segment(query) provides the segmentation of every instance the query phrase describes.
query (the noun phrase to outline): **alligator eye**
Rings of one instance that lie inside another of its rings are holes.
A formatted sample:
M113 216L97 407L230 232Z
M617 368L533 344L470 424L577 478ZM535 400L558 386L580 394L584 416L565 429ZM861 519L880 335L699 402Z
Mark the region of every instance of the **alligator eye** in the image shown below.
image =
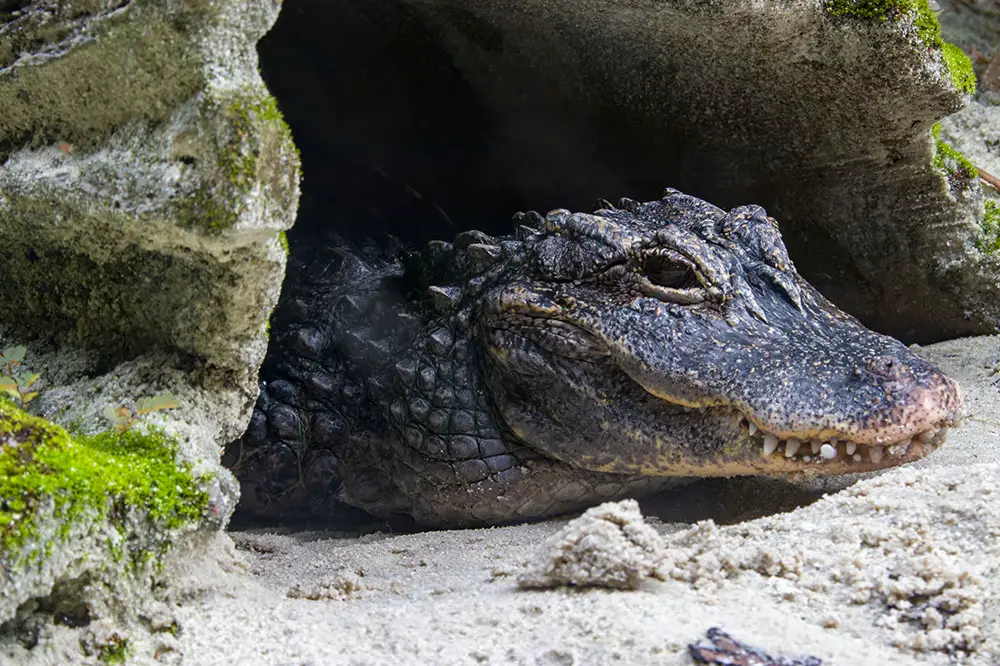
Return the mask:
M678 261L674 258L661 253L651 253L646 255L643 266L643 272L651 284L671 289L685 289L696 288L700 286L699 282L691 265L683 261Z
M693 265L679 253L662 248L646 252L641 259L641 272L638 288L644 295L666 302L680 304L694 304L707 300L709 296L707 291L701 283Z

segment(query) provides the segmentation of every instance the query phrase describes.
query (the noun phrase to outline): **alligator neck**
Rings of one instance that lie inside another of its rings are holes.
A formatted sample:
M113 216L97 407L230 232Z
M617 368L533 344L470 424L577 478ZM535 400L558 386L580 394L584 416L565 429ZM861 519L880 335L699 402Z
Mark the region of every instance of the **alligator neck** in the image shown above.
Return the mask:
M339 394L309 405L321 414L333 407L343 415L353 433L362 433L367 446L350 446L351 451L365 451L372 464L385 464L385 460L402 460L415 467L429 469L440 476L456 475L466 484L513 467L518 461L513 451L522 448L511 433L499 422L482 377L482 366L473 336L475 294L463 294L455 287L428 286L404 274L399 263L381 258L368 260L344 254L336 281L325 275L323 283L339 285L302 308L328 308L323 329L293 328L283 335L292 337L291 344L278 340L279 349L295 349L304 371L314 370L312 378L305 377L306 385L340 386ZM310 326L325 319L314 313L303 316ZM287 366L274 374L289 377ZM316 365L323 367L316 378ZM395 455L385 455L387 446Z

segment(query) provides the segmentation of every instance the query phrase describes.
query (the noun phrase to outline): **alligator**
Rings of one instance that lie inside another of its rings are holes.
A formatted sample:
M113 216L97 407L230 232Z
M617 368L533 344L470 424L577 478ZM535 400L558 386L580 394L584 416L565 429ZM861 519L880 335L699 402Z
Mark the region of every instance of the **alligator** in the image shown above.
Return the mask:
M798 274L781 239L777 222L759 205L740 206L728 212L674 189L657 201L600 201L594 213L518 213L509 238L465 230L449 242L432 241L419 251L334 241L326 255L291 269L272 321L271 344L260 374L260 392L246 433L228 446L224 460L242 483L241 514L259 519L322 518L333 521L360 509L375 517L406 515L427 526L466 526L515 522L567 512L606 500L658 491L676 478L759 475L797 478L878 470L918 459L939 447L960 414L959 386L900 342L870 330L831 303Z

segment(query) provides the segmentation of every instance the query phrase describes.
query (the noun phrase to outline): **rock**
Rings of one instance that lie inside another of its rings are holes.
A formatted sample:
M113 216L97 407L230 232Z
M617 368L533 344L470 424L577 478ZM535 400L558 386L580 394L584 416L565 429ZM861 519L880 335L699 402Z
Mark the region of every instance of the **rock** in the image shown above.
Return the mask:
M255 44L276 18L278 5L270 0L166 3L148 0L119 3L38 0L0 5L0 350L19 344L28 348L20 367L39 374L31 412L73 426L74 435L4 404L0 409L0 464L5 471L0 498L0 624L11 621L0 643L11 640L20 627L51 623L60 608L82 609L81 623L118 622L129 628L143 599L160 579L158 564L171 549L196 549L225 525L238 497L238 486L218 462L220 445L242 433L256 395L256 370L267 346L266 322L279 293L287 253L283 233L293 222L298 199L299 159L288 128L258 74ZM116 434L105 415L120 407L137 411L143 398L170 393L179 406L139 417L126 434ZM80 642L83 650L113 656L125 649L114 629ZM106 432L100 446L76 433ZM30 488L16 485L27 477L43 484ZM67 464L46 467L46 454Z
M999 270L983 260L974 247L983 213L979 182L951 179L933 168L932 124L967 103L972 82L966 56L941 41L937 20L923 2L857 3L849 0L617 3L572 0L495 2L446 0L334 3L303 0L290 6L261 44L262 69L302 145L308 178L296 234L320 234L336 209L363 235L389 231L409 239L448 238L469 225L494 235L508 230L512 210L563 207L581 211L598 196L654 199L669 185L725 208L758 202L777 218L798 270L833 301L871 327L914 343L992 331L1000 314Z
M663 558L664 544L658 533L643 520L638 504L635 500L623 500L618 502L609 502L590 509L548 539L540 548L534 560L526 564L524 571L518 577L518 584L521 589L567 587L598 587L636 590L645 578L664 579L657 569Z
M944 10L941 14L942 32L946 38L960 46L972 56L973 65L979 77L978 92L969 106L941 120L938 139L959 152L986 174L983 179L993 184L984 188L985 202L982 232L976 239L976 246L984 255L983 262L995 268L1000 262L1000 162L1000 70L1000 13L990 10L991 2L955 2L948 0L943 6Z
M95 624L126 624L143 607L167 555L179 543L191 548L220 528L226 507L221 485L203 471L195 472L191 463L176 460L180 444L161 432L144 433L137 426L124 434L112 431L90 436L70 436L62 427L29 415L3 400L0 404L0 564L4 584L0 591L0 618L15 634L0 633L0 651L12 637L23 645L26 626L42 632L50 621L95 631Z

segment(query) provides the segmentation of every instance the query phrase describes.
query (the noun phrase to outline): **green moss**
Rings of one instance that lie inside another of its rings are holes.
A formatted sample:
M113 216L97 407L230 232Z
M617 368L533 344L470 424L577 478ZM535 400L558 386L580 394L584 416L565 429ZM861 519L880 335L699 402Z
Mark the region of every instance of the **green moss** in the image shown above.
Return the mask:
M921 40L929 46L940 47L942 43L940 23L926 0L825 0L824 8L828 14L839 17L846 16L883 21L892 20L900 20L906 17L912 16Z
M912 18L920 40L929 47L942 50L942 57L952 82L962 92L973 93L977 85L970 60L960 48L943 40L940 23L935 14L930 8L927 0L825 0L824 9L830 15L840 17L851 17L870 20L886 21L890 20L897 21L907 18Z
M31 553L22 553L37 533L39 519L50 512L61 522L59 538L67 538L74 520L109 521L123 531L129 514L138 512L163 531L198 522L208 507L208 497L192 476L188 465L179 465L175 458L177 442L154 428L144 433L134 429L122 434L109 432L72 438L61 426L21 411L8 402L0 402L0 560L33 559L45 556L54 544L36 545ZM134 557L141 559L144 555L139 551Z
M1000 251L1000 203L992 199L987 199L984 204L985 212L981 227L980 235L976 242L977 248L982 252L990 254Z
M939 138L941 127L940 123L935 123L932 128L932 135L935 141L935 154L933 160L933 166L946 175L967 180L978 180L978 170L967 158L949 144Z
M294 153L296 160L300 161L299 152L293 140L291 131L279 109L276 99L268 94L245 93L234 99L230 111L231 116L235 118L239 130L249 132L255 127L263 127L275 133L273 138L280 148L285 148Z
M977 82L970 58L957 46L946 42L943 46L943 57L955 87L969 94L975 93Z
M279 244L280 244L285 254L286 258L290 255L290 247L286 232L282 231L277 236Z
M185 226L195 226L211 233L217 233L232 227L238 219L238 205L211 183L202 183L192 194L185 198L181 199L175 204L174 211L178 216L181 224Z
M125 664L127 661L129 650L129 645L128 640L115 634L110 641L100 646L99 651L99 659L104 663L110 666Z
M279 204L290 209L294 207L300 157L289 128L278 108L276 100L270 95L255 89L244 89L226 101L207 103L204 114L218 118L223 127L224 138L215 145L216 173L206 179L193 194L179 202L178 209L182 222L214 233L232 227L239 217L245 195L260 183Z

